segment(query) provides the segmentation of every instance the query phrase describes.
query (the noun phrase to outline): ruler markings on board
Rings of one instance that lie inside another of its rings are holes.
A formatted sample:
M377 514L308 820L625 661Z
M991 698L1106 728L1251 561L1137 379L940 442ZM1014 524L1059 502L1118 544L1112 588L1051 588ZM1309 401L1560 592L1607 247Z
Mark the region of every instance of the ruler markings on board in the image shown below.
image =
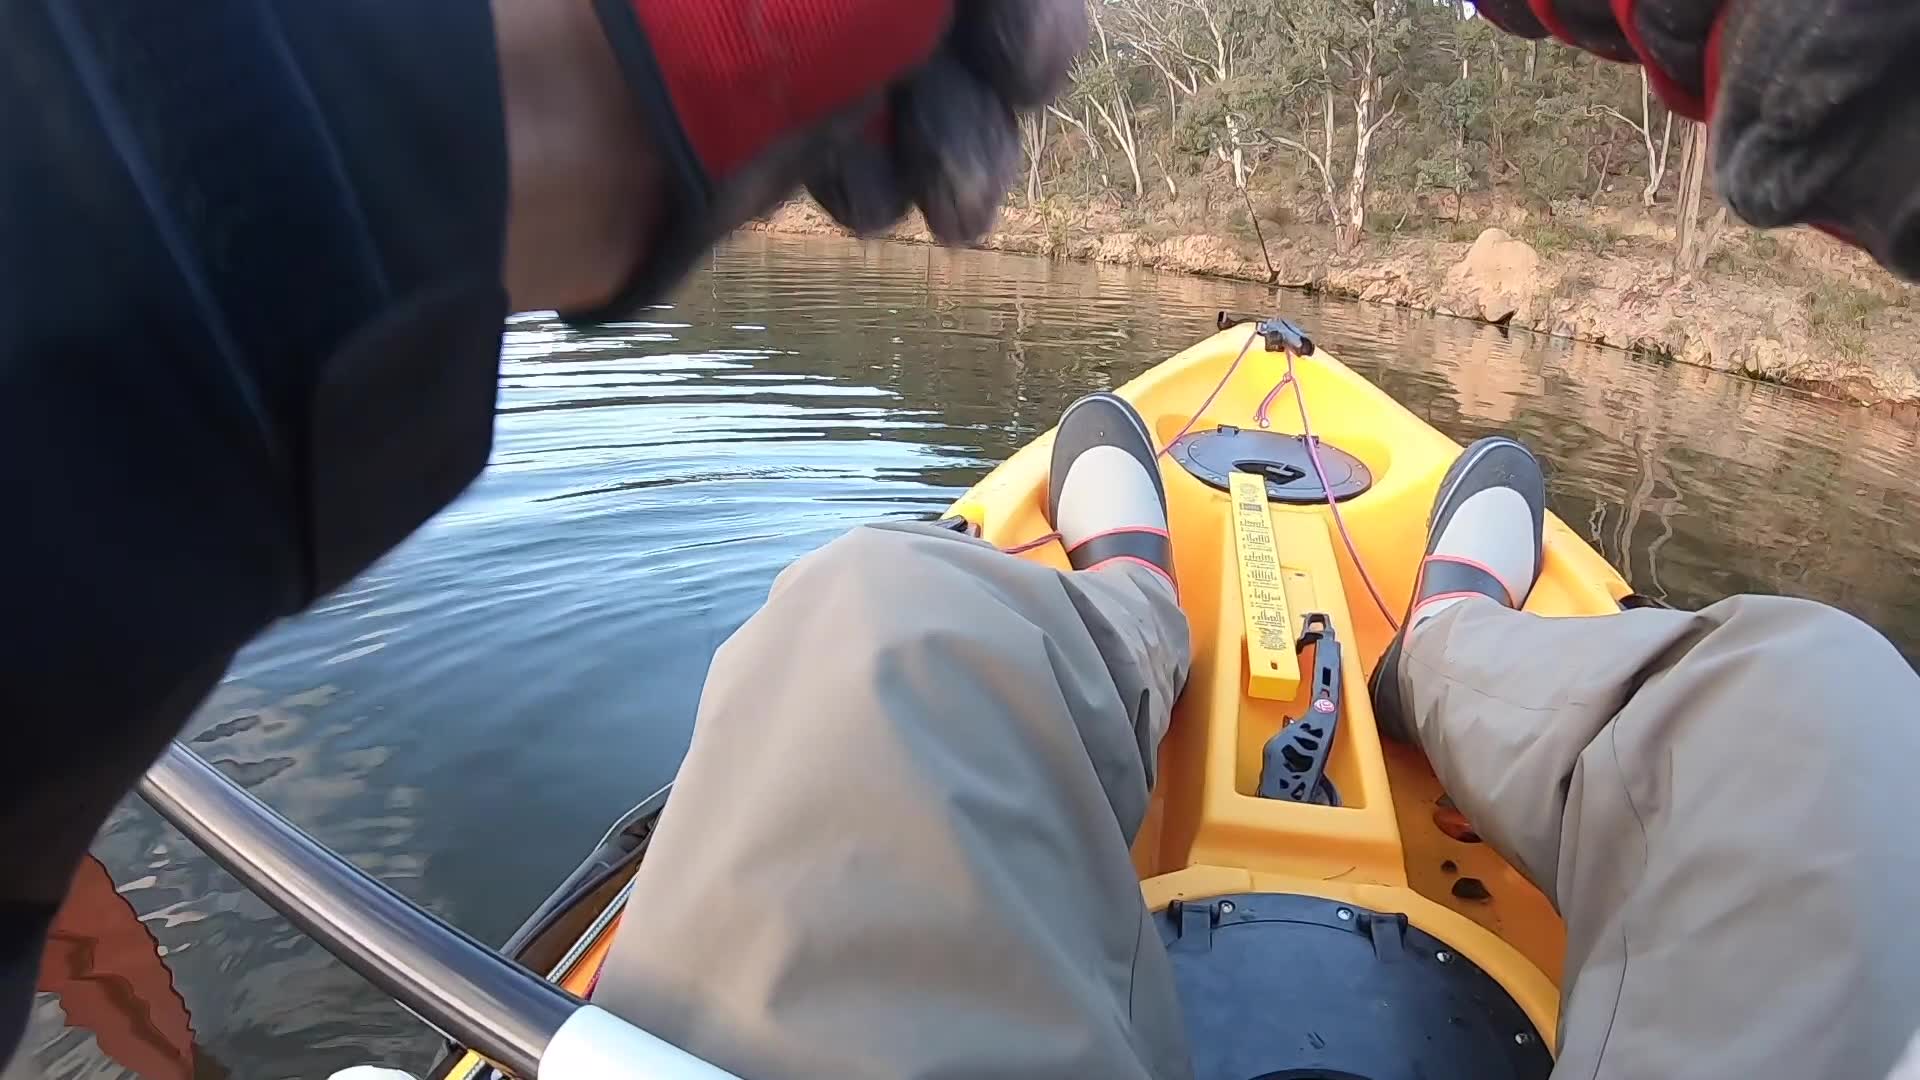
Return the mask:
M1298 659L1294 650L1293 629L1263 477L1238 471L1231 473L1230 486L1240 596L1249 674L1248 693L1256 698L1286 701L1296 696L1300 679Z

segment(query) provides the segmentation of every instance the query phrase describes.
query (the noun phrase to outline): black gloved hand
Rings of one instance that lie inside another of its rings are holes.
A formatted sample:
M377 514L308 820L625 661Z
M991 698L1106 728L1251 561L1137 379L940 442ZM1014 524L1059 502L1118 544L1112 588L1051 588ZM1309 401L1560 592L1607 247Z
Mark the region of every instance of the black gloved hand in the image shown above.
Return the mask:
M889 108L877 116L862 138L842 148L831 163L808 182L809 192L841 223L858 232L872 232L899 221L911 203L919 205L934 236L946 243L966 243L985 235L1018 174L1021 152L1014 110L1044 106L1063 89L1072 59L1086 47L1089 32L1082 4L1057 0L975 0L960 5L960 18L943 50L890 95Z
M603 24L655 135L671 190L651 253L616 301L588 318L613 314L658 296L721 236L806 183L835 218L863 232L892 223L917 202L937 236L952 243L973 240L986 231L1019 169L1016 110L1045 104L1064 84L1070 66L1090 35L1081 0L594 0Z
M1662 98L1679 113L1712 123L1717 187L1739 216L1762 228L1809 222L1862 246L1882 264L1907 278L1920 280L1920 80L1904 81L1899 68L1920 55L1920 4L1905 0L1479 0L1478 9L1495 24L1524 37L1555 36L1605 57L1641 61Z

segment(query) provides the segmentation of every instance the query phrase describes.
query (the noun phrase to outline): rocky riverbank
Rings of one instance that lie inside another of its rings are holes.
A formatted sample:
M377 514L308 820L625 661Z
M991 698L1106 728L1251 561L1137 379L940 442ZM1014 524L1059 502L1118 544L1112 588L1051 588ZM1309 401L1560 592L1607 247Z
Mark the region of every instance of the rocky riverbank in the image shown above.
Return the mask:
M1763 235L1742 229L1722 238L1705 271L1675 277L1669 266L1670 239L1644 220L1624 225L1601 208L1534 221L1520 213L1501 222L1462 220L1440 235L1371 239L1355 254L1336 257L1315 230L1267 225L1265 255L1254 240L1144 220L1114 210L1011 207L983 247L999 251L1088 260L1261 282L1491 322L1654 354L1866 404L1920 401L1920 313L1904 286L1837 242L1807 231ZM804 201L788 204L748 228L788 234L826 234L840 231L816 206ZM924 226L914 219L890 232L890 240L932 242Z

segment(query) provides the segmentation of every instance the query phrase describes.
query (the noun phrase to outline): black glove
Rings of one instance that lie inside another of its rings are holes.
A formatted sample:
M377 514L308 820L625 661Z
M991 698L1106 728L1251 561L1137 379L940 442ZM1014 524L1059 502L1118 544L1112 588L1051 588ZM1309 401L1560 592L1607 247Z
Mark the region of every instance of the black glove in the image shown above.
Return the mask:
M917 202L937 236L952 243L973 240L988 229L1020 165L1016 110L1044 105L1063 86L1072 61L1088 42L1084 0L709 0L596 0L597 10L666 160L670 190L661 229L646 262L614 303L586 318L611 315L658 296L722 235L806 184L834 217L859 231L873 230L896 220Z
M890 109L877 116L861 139L842 148L831 163L808 182L808 190L832 216L856 232L873 232L899 221L911 203L919 205L934 236L946 243L968 243L987 233L1018 173L1021 152L1014 110L1044 106L1063 89L1072 59L1086 47L1089 32L1082 4L1052 0L976 0L961 5L962 15L945 49L890 95Z
M1500 27L1529 38L1553 35L1600 55L1643 63L1662 98L1678 112L1712 124L1717 187L1740 217L1763 228L1808 222L1862 246L1886 267L1910 279L1920 279L1920 80L1903 83L1897 71L1920 55L1920 4L1904 0L1479 0L1478 9Z

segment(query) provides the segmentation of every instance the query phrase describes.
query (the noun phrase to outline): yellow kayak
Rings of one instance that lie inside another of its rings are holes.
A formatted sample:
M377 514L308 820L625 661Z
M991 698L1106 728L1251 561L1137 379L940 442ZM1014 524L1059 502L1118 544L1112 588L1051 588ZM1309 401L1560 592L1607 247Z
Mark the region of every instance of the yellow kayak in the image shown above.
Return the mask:
M1548 1052L1556 1027L1565 928L1545 896L1471 832L1418 752L1381 739L1365 683L1407 605L1436 488L1461 448L1283 322L1233 324L1223 315L1221 332L1153 368L1117 390L1140 410L1159 442L1181 598L1194 632L1193 670L1163 746L1152 807L1133 851L1144 898L1173 947L1184 918L1215 934L1249 916L1218 897L1312 897L1328 919L1355 922L1371 939L1371 957L1412 947L1497 985L1458 998L1515 1012L1512 1040ZM624 880L642 854L651 819L643 814L612 834L613 853L542 910L508 950L577 994L588 991L617 926ZM1022 448L957 502L949 520L1025 557L1068 568L1044 515L1052 433ZM1595 551L1549 514L1543 571L1526 609L1547 616L1617 612L1630 587ZM1302 724L1331 719L1329 743L1294 737L1294 767L1281 778L1312 789L1275 796L1272 742ZM483 1077L484 1063L471 1055L446 1061L436 1076ZM1330 687L1321 673L1329 653L1343 657ZM1269 917L1314 921L1312 913Z

